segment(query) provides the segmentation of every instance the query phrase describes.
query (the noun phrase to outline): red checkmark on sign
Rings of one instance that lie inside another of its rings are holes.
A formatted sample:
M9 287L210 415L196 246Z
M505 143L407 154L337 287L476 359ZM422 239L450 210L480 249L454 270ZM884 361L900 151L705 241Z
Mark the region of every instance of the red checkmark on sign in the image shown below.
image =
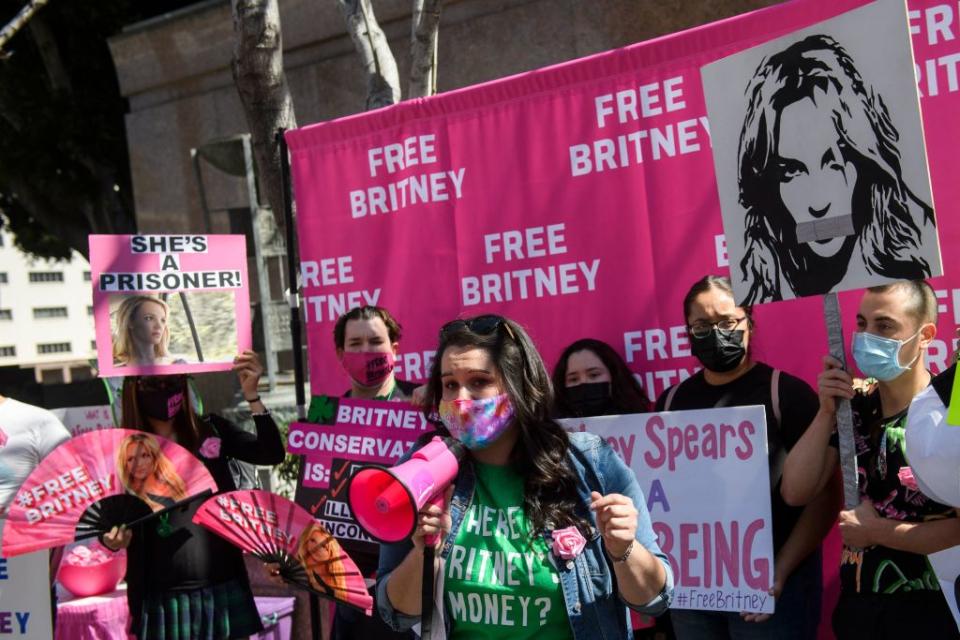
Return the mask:
M315 515L324 504L327 500L329 498L325 495L320 498L320 499L316 504L310 507L310 512Z
M341 467L338 471L334 472L334 480L338 480L342 477L344 473L348 471L352 463L348 462Z
M330 496L335 497L341 492L347 483L348 478L344 478L340 483L335 489L331 490Z

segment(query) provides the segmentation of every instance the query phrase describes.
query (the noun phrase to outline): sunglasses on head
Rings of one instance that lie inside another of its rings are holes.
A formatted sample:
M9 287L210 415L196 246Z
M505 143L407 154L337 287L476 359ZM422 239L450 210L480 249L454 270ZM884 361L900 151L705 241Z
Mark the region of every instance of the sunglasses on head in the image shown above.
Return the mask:
M516 338L506 319L501 316L492 314L487 314L468 319L458 319L447 323L440 329L440 339L443 339L452 333L465 328L475 334L480 335L490 335L502 327L515 342Z

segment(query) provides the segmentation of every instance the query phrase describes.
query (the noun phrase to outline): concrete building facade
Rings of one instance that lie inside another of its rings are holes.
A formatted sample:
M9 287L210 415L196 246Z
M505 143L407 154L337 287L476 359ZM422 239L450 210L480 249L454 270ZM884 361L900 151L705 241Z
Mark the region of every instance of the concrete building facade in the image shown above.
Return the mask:
M214 139L245 132L247 128L230 69L234 38L229 1L211 0L131 27L109 41L122 92L131 105L126 122L138 226L142 232L198 232L204 228L195 176L190 161L190 149ZM693 3L662 0L448 0L444 4L439 35L438 82L442 92L608 50L773 4L775 0L699 0ZM286 69L299 126L355 113L363 109L366 87L359 60L334 1L279 0ZM375 9L397 59L404 94L409 65L410 0L376 0ZM209 174L203 175L208 199L215 208L244 206L246 193L243 181ZM226 215L214 219L214 231L227 231Z
M33 369L37 383L61 383L91 378L90 360L96 357L92 294L89 263L76 251L70 261L57 261L36 259L26 255L14 246L12 234L0 228L0 366L14 366Z

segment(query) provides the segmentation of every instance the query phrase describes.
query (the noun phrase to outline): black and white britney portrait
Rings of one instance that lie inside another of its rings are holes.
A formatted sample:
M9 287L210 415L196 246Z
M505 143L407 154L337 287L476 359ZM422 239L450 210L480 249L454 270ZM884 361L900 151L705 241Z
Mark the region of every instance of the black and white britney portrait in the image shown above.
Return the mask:
M739 302L753 304L870 286L892 280L924 278L940 274L941 270L906 19L897 3L876 3L798 33L733 56L743 58L723 69L726 86L712 74L732 58L703 69L731 273ZM857 14L859 61L841 43L843 24ZM729 75L735 68L740 71L751 57L753 74L735 79ZM884 21L897 23L903 34L892 28L891 41L882 38ZM878 75L884 75L884 88L869 84ZM716 117L714 99L727 102ZM735 97L731 91L746 84L746 93ZM901 74L900 83L892 83L890 74ZM895 59L888 49L898 52L902 60Z

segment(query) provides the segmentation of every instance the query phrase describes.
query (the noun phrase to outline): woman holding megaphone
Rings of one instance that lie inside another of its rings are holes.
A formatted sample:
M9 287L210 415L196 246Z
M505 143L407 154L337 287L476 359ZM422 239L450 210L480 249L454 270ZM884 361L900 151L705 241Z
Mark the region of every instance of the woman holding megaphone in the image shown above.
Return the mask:
M552 396L549 375L524 329L501 316L487 315L449 323L440 330L440 342L427 387L427 412L443 421L438 433L455 438L468 449L450 490L446 508L428 504L420 509L417 526L409 540L381 546L376 596L380 615L394 630L410 629L421 623L424 539L437 539L437 605L430 620L433 637L588 638L629 638L627 607L655 615L667 609L673 585L671 569L657 542L641 491L632 472L602 439L586 433L568 433L550 418Z

